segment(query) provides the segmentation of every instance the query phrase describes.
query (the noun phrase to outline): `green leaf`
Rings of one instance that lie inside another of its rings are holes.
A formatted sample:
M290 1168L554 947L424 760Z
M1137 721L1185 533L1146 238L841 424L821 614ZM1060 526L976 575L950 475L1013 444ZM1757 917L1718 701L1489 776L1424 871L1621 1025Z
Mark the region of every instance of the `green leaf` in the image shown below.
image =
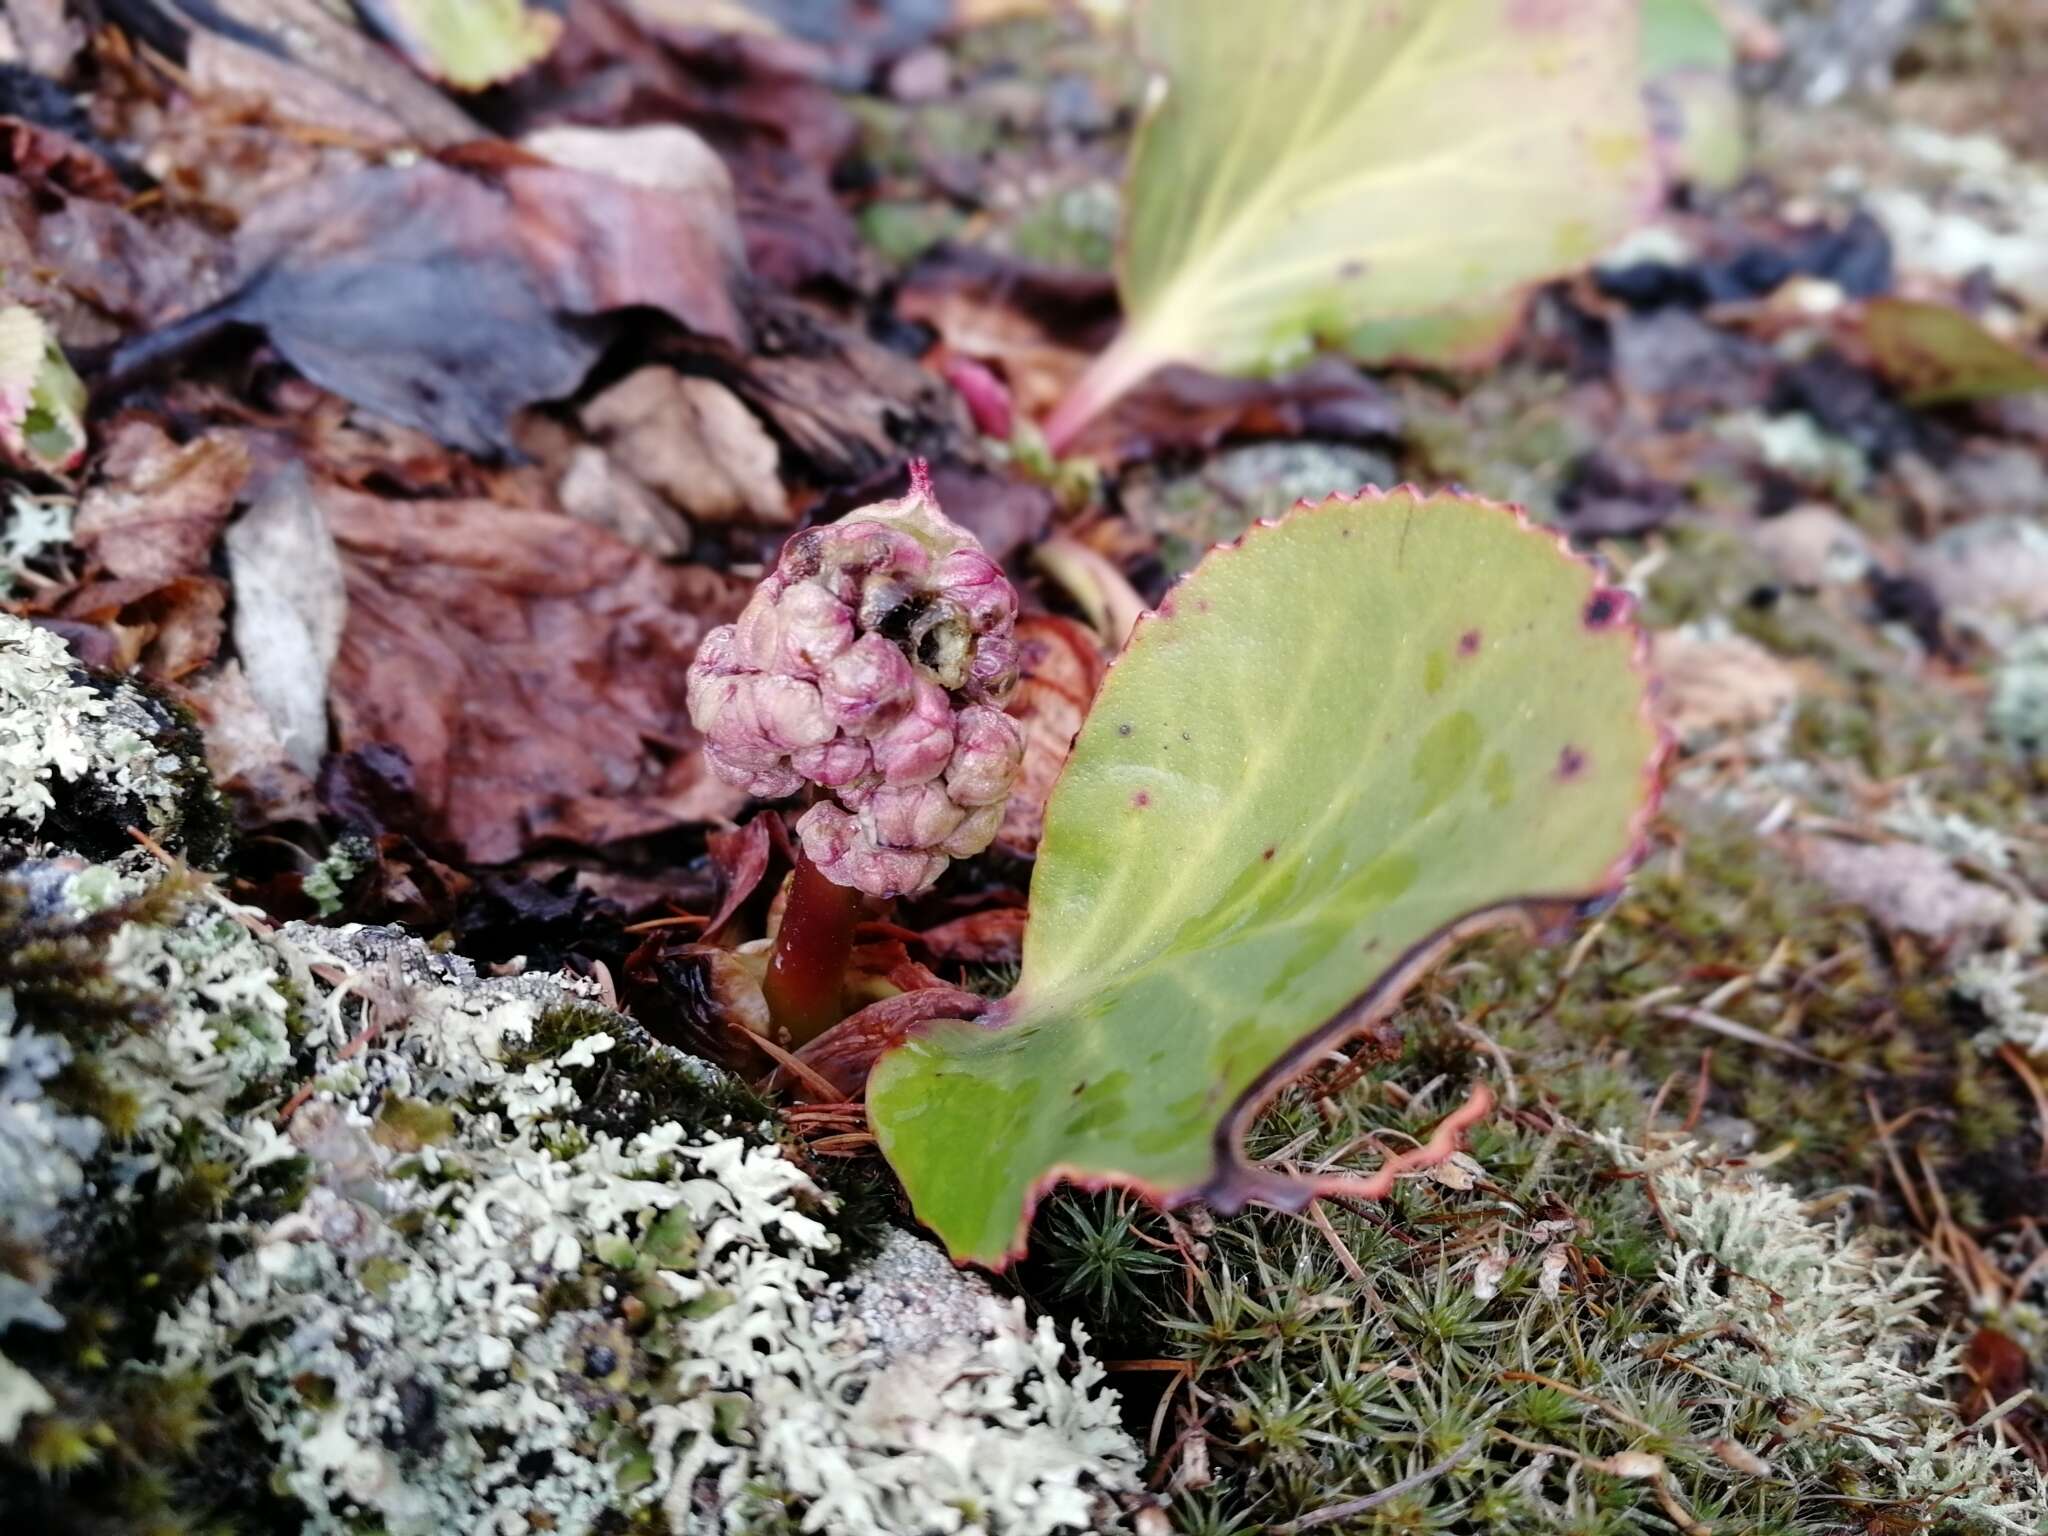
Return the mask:
M1746 161L1741 103L1733 77L1737 49L1711 0L1644 0L1642 19L1642 69L1661 152L1668 171L1677 179L1710 188L1726 188L1740 178Z
M1931 405L1996 397L2048 387L2048 369L2038 358L1992 335L1973 316L1944 304L1881 298L1865 306L1862 331L1876 367L1912 405Z
M1277 1084L1390 1009L1417 972L1458 936L1536 913L1552 919L1611 894L1637 857L1661 758L1626 600L1509 508L1409 489L1307 506L1212 553L1139 628L1102 687L1047 811L1017 990L977 1023L944 1021L880 1059L869 1082L870 1119L918 1214L962 1258L995 1265L1019 1250L1033 1200L1058 1179L1134 1186L1169 1204L1200 1197L1228 1210L1250 1198L1300 1202L1309 1189L1247 1168L1238 1147L1246 1117Z
M563 33L562 5L544 0L358 0L371 22L420 72L459 91L478 91L513 79L549 54Z
M1725 74L1734 69L1737 50L1711 0L1642 0L1641 60L1645 78L1652 80L1678 70L1697 68Z
M1529 302L1527 291L1519 288L1505 294L1419 315L1370 320L1342 339L1343 350L1371 368L1398 365L1459 371L1477 370L1496 363L1520 331Z
M1341 339L1368 321L1413 316L1489 298L1581 265L1625 232L1656 189L1640 85L1636 0L1293 0L1280 10L1239 0L1155 0L1139 12L1139 45L1163 73L1163 88L1139 127L1128 175L1119 281L1128 327L1048 423L1048 438L1062 447L1101 409L1159 365L1178 361L1232 373L1283 367L1320 339Z

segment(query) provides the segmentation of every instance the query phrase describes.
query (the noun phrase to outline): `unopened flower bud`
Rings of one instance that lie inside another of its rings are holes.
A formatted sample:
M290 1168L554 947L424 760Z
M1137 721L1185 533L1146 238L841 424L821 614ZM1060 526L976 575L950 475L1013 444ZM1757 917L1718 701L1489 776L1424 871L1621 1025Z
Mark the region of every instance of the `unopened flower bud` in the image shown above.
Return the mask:
M1005 801L1021 766L1024 744L1022 732L1016 722L992 707L975 704L962 709L955 720L955 747L946 771L946 791L953 800L964 807L981 807Z
M881 634L865 634L826 668L819 686L827 712L841 731L864 737L898 719L911 700L916 676L903 652Z
M830 880L885 898L916 893L928 887L945 868L948 861L944 854L919 850L880 848L864 835L856 819L838 807L821 803L810 808L798 822L797 833L806 855Z
M811 679L854 644L853 613L822 587L805 583L788 587L779 602L749 607L737 625L737 652L753 669Z
M689 707L714 773L764 799L793 793L806 783L829 790L837 803L811 806L797 825L807 857L832 880L885 896L921 891L945 869L948 859L978 853L992 840L1021 759L1022 733L999 709L1016 685L1015 593L994 561L939 510L922 464L915 464L910 494L792 537L736 624L715 629L701 644L687 681Z
M959 607L977 632L986 633L1014 623L1017 604L1015 591L996 564L981 549L970 546L955 550L942 559L933 573L933 588L944 598Z
M912 784L932 779L945 770L954 748L953 713L942 688L921 677L916 682L911 708L903 717L873 738L872 747L875 767L887 784Z
M1000 708L1007 703L1015 692L1020 678L1021 662L1015 643L1006 637L988 637L978 643L963 692L972 700Z
M860 826L877 847L930 849L944 842L959 827L967 812L950 798L945 787L933 781L919 784L885 786L875 791L860 812Z
M791 676L763 673L749 680L754 726L761 739L785 752L823 744L836 733L815 685Z
M977 807L968 812L959 824L940 845L940 851L954 858L970 857L985 851L993 841L1000 827L1006 807L1003 802Z
M849 786L872 772L872 756L868 743L861 739L840 735L821 745L800 749L790 755L790 765L805 780L833 789Z

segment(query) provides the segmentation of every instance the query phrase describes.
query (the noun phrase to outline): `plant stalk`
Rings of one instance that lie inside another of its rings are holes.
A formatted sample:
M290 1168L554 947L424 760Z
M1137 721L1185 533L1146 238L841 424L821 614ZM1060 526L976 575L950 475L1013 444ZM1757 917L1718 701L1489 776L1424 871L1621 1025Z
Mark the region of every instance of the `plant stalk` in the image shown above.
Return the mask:
M860 893L828 879L799 848L792 882L763 988L772 1023L798 1048L824 1032L844 1016L843 985L860 909Z
M1163 359L1147 350L1136 332L1127 328L1085 371L1043 424L1043 434L1053 455L1063 457L1083 431L1097 417L1158 368Z

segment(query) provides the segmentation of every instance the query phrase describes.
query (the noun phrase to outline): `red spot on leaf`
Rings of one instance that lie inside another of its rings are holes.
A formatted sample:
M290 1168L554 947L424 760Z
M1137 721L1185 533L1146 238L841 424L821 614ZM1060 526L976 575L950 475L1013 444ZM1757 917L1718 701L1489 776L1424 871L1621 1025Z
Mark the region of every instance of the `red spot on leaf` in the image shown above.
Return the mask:
M1569 780L1578 776L1586 767L1586 758L1583 752L1570 744L1560 750L1557 771L1559 778Z
M1269 846L1263 851L1262 858L1267 861L1271 860L1275 857L1276 851L1275 847Z
M1467 631L1461 636L1458 645L1459 655L1468 657L1477 654L1482 641L1482 632L1477 628Z
M1585 626L1591 629L1603 629L1621 620L1628 611L1629 601L1626 594L1612 589L1603 588L1596 591L1585 607L1583 615Z
M1131 799L1131 803L1134 809L1142 809L1150 805L1150 797L1149 792L1141 790L1134 793Z

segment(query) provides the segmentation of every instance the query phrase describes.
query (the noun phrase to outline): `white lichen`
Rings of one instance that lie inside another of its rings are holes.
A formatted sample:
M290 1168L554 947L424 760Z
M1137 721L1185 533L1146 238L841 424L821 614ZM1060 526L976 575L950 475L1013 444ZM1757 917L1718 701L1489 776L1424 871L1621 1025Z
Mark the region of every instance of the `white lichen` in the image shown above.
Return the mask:
M1723 1383L1729 1436L1746 1406L1759 1402L1779 1405L1774 1417L1783 1443L1773 1454L1818 1469L1824 1462L1861 1468L1871 1496L1906 1501L1986 1529L2039 1532L2048 1520L2048 1487L2024 1454L1961 1422L1941 1385L1959 1372L1958 1349L1931 1334L1926 1311L1940 1290L1921 1256L1889 1257L1851 1230L1847 1211L1820 1214L1789 1186L1754 1170L1717 1163L1686 1143L1646 1153L1616 1133L1605 1141L1619 1163L1647 1179L1671 1238L1660 1268L1674 1358L1689 1361L1707 1383Z
M2025 631L2008 649L1994 673L1987 718L1995 734L2025 754L2048 755L2048 626Z
M232 1374L281 1457L281 1481L308 1508L307 1532L351 1532L370 1520L386 1532L591 1530L608 1511L658 1510L675 1533L784 1529L849 1533L1014 1532L1021 1536L1113 1528L1106 1492L1132 1487L1138 1458L1086 1353L1069 1377L1063 1341L982 1291L964 1324L933 1347L886 1356L863 1312L864 1280L829 1281L819 1264L835 1249L827 1198L757 1125L652 1120L643 1130L614 1132L577 1085L605 1072L632 1026L618 1019L542 1049L535 1042L564 1005L595 1021L594 989L561 977L474 978L466 966L375 929L330 933L294 925L280 939L310 996L315 1093L290 1118L288 1150L311 1160L312 1191L288 1216L224 1234L248 1249L160 1327L163 1368Z
M0 596L8 596L27 578L32 579L31 565L71 543L77 502L65 496L34 496L18 490L10 495L4 517L0 519Z
M1977 1044L1991 1051L2008 1042L2033 1056L2048 1055L2048 1012L2028 990L2042 981L2042 973L2030 969L2015 951L2005 950L1969 958L1958 968L1952 980L1957 993L1980 1008L1991 1026L1976 1037Z
M5 874L14 913L85 956L116 1006L101 1023L50 1031L47 996L25 1013L0 989L0 1253L35 1257L25 1273L0 1263L0 1348L65 1324L63 1276L93 1262L92 1242L143 1220L144 1201L204 1167L210 1213L180 1237L212 1245L211 1277L156 1304L153 1347L115 1364L123 1381L211 1382L245 1437L273 1448L269 1486L303 1504L306 1533L592 1532L628 1518L675 1532L1013 1533L1026 1536L1119 1529L1115 1495L1136 1490L1138 1455L1078 1331L1071 1342L954 1272L930 1246L900 1235L843 1280L827 1276L838 1243L834 1202L785 1151L764 1111L712 1068L656 1045L573 976L477 977L470 966L389 929L267 928L202 886L179 889L140 853L120 866L34 860ZM43 1350L0 1354L0 1453L41 1416L77 1411L84 1386ZM72 1066L88 1072L99 1103L121 1105L119 1130L48 1096Z
M177 821L179 759L156 743L162 725L138 693L124 685L105 693L88 684L61 638L17 618L0 613L0 834L15 828L33 835L57 804L54 786L95 781L114 798L139 802L152 831L173 826Z

